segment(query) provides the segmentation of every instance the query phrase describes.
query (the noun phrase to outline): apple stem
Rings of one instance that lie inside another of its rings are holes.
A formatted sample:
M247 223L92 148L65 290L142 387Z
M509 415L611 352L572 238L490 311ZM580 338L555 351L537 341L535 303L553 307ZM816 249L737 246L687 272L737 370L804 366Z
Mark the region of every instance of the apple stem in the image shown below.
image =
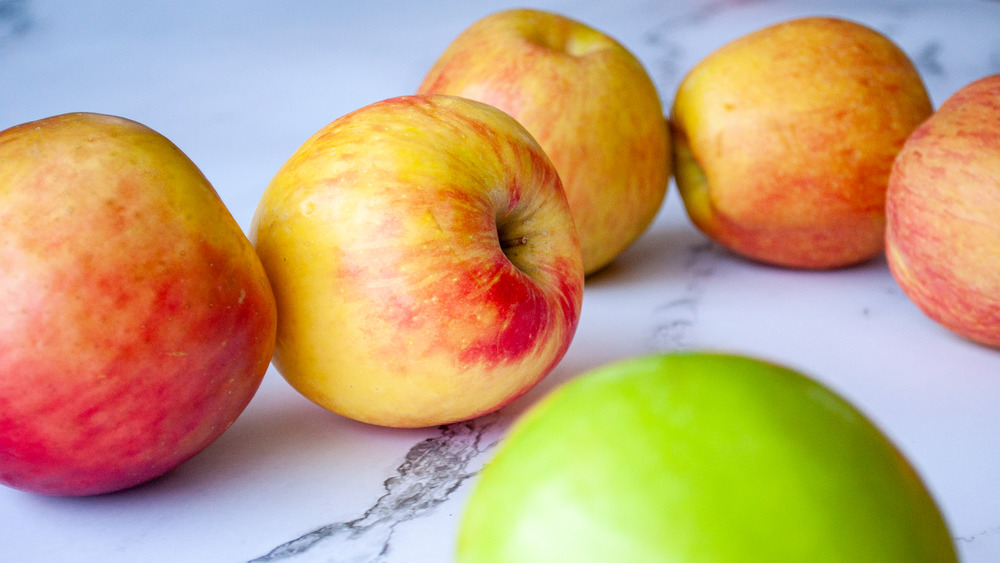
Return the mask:
M503 240L501 242L501 248L506 249L526 244L528 240L528 236L523 236L518 238Z

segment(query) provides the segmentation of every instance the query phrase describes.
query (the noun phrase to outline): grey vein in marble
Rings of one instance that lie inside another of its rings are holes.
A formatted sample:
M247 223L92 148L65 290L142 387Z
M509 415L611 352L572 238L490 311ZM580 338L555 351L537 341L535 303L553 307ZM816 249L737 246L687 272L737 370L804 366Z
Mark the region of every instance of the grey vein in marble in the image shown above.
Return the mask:
M31 20L28 13L27 4L26 0L0 0L0 45L10 38L25 33L31 26Z
M930 41L918 52L914 55L914 64L919 70L922 75L942 76L945 72L944 66L940 59L941 59L942 46L940 42L936 41Z
M985 538L984 537L1000 535L1000 526L990 528L968 536L961 536L953 538L957 541L972 545L977 539Z
M653 349L659 351L671 351L691 349L696 345L692 334L696 327L698 307L706 282L715 272L716 260L715 253L716 245L708 240L687 246L684 267L687 280L682 289L681 295L654 309L655 327L651 345Z
M400 523L420 517L444 502L468 479L476 474L480 468L470 468L475 459L496 445L500 435L497 415L491 414L474 420L442 426L439 435L419 442L410 449L394 475L384 482L385 493L359 517L353 520L324 525L300 537L282 544L263 556L251 561L262 562L296 559L324 543L330 548L322 553L311 552L325 561L347 562L351 561L378 562L389 553L394 530Z

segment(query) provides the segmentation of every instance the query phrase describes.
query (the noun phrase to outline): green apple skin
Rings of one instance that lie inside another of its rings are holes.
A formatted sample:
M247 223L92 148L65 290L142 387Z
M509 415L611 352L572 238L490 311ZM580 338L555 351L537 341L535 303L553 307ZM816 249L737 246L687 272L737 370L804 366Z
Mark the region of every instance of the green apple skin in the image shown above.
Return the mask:
M875 426L847 402L813 380L781 366L746 357L711 353L649 355L603 366L559 388L519 419L475 484L462 519L457 548L458 562L642 561L697 562L793 561L826 562L867 561L916 563L956 561L956 553L946 525L937 506L911 465Z
M968 84L944 102L938 110L910 136L894 163L887 194L886 250L889 267L901 288L927 316L958 335L987 346L1000 349L1000 75L990 75Z
M273 293L254 249L207 179L173 143L144 125L120 117L75 112L22 124L0 132L0 222L4 229L0 249L0 484L35 493L64 496L96 495L128 488L167 473L207 447L234 422L255 394L268 367L275 343L276 311Z
M715 51L694 66L678 87L671 112L676 182L686 210L693 224L710 238L747 259L782 267L819 270L850 266L880 255L884 247L886 185L894 159L909 134L932 113L932 104L916 67L896 44L872 28L839 18L807 17L782 22L745 35Z

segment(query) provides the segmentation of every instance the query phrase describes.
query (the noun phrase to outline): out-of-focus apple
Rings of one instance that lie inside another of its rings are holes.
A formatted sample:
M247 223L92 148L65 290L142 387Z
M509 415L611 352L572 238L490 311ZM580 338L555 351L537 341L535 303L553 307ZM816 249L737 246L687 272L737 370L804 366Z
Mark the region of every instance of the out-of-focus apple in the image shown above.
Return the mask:
M561 360L576 330L582 299L583 278L581 252L569 210L556 170L529 133L512 118L492 106L457 97L413 95L383 100L345 115L318 131L289 158L267 187L254 216L250 233L276 293L279 319L275 366L298 392L329 410L371 424L400 427L423 427L467 419L495 410L531 388Z
M23 124L0 132L0 222L5 230L0 245L0 476L4 485L43 494L76 496L110 492L142 483L171 470L205 448L232 424L254 395L271 360L276 326L274 298L262 267L247 238L204 176L172 142L139 123L113 116L77 112Z
M910 136L895 162L888 186L886 249L890 269L904 292L931 318L959 335L994 348L1000 348L1000 75L992 75L976 81L959 90Z
M884 248L885 194L893 160L909 134L933 112L922 78L906 54L888 38L867 26L835 18L810 17L788 21L756 31L723 46L696 65L680 84L672 111L676 180L690 220L706 235L743 256L769 264L803 269L828 269L860 263L880 254Z
M560 387L518 420L475 484L462 518L457 550L459 562L642 561L698 562L791 561L831 562L866 561L911 563L956 561L951 536L935 502L907 460L867 418L829 389L787 368L746 357L719 354L689 353L635 358L601 367Z
M520 9L492 13L466 29L447 47L418 88L418 93L450 94L478 100L500 108L517 119L536 138L559 172L580 238L585 271L588 275L608 264L647 229L663 202L671 171L669 131L658 92L643 66L628 50L611 37L584 24L556 14L536 10Z

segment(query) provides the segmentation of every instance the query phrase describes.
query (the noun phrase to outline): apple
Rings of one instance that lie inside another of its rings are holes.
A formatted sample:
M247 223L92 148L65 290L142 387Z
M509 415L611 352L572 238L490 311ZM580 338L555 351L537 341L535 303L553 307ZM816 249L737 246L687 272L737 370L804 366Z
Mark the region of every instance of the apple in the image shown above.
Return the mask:
M342 116L313 134L281 167L264 192L253 219L250 234L275 290L279 320L274 365L298 392L328 410L362 422L390 427L425 427L468 419L493 411L530 389L560 362L576 330L582 301L583 277L581 250L557 172L530 134L510 116L489 105L453 96L411 95L382 100Z
M268 281L252 246L203 174L172 142L142 124L115 116L74 112L23 124L0 131L0 222L4 227L0 253L0 484L47 495L78 496L105 493L131 487L168 472L207 447L231 425L255 394L271 359L276 328L275 303Z
M889 181L886 206L887 219L886 252L890 270L904 292L929 317L958 335L993 348L1000 348L1000 75L991 75L966 85L946 100L936 112L910 136L896 159Z
M428 72L416 92L456 95L488 103L515 117L535 138L555 165L563 184L580 239L585 271L589 275L610 263L645 231L662 205L671 173L670 137L658 91L639 60L615 39L582 23L557 14L537 10L517 9L497 12L480 19L457 36Z
M836 18L805 17L762 28L721 47L695 65L680 83L671 112L677 185L690 221L710 238L745 258L771 265L803 269L831 269L862 263L882 253L884 247L885 197L892 162L908 135L933 112L922 78L906 54L886 36L861 24Z
M749 357L716 353L691 352L638 356L601 366L557 388L518 419L474 484L461 518L457 550L458 562L643 561L699 562L790 561L828 562L865 561L919 563L957 561L950 533L936 504L910 463L873 423L833 391L789 368Z

